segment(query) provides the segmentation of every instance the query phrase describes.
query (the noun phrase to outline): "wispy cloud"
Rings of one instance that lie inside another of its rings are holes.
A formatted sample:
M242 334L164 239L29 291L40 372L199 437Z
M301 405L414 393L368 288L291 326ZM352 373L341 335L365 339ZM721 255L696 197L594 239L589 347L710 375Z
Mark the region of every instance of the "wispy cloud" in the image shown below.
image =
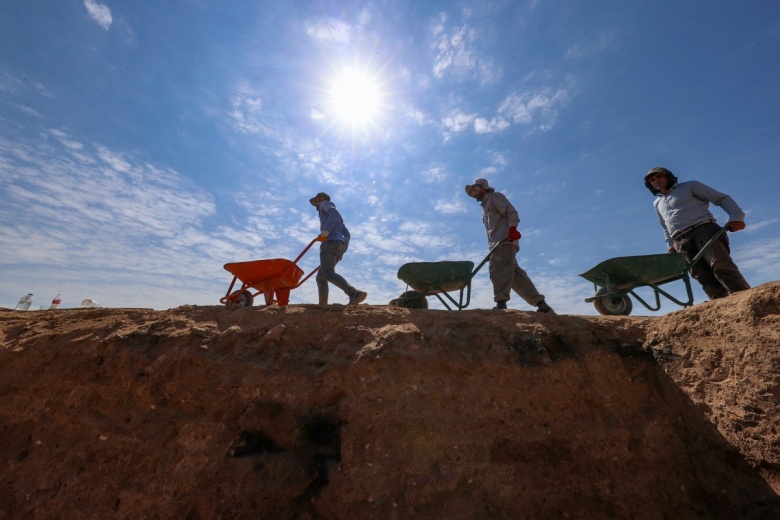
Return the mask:
M131 170L131 165L124 158L122 154L115 153L101 146L97 146L97 156L110 166L114 171L122 173L126 173ZM62 142L67 147L75 149L80 149L83 147L79 144L67 139Z
M774 218L772 219L765 220L753 223L752 222L746 227L745 232L749 234L771 225L776 224L780 222L780 218Z
M90 17L99 25L107 31L111 25L113 20L111 12L108 6L99 3L92 0L84 0L84 4Z
M474 114L466 114L457 109L456 109L442 119L442 124L444 128L444 135L445 141L449 139L454 135L462 132L472 127L473 123L477 116Z
M15 94L26 92L32 89L32 90L41 95L50 98L54 97L46 88L43 84L35 81L31 81L25 78L24 80L18 78L4 71L0 71L0 92L5 92Z
M598 55L609 49L616 38L616 35L609 35L603 34L601 35L589 40L578 42L567 49L564 55L566 59L574 60L593 57Z
M83 145L81 142L70 139L68 134L61 130L57 129L53 129L48 132L53 136L54 136L65 146L69 149L74 151L83 149ZM84 161L87 162L95 162L93 161ZM85 158L80 158L81 161Z
M246 82L242 82L236 88L236 90L231 100L231 109L229 114L233 121L234 128L243 133L252 134L268 134L270 131L266 125L261 121L261 113L263 105L263 100L259 93Z
M464 203L462 202L451 199L443 199L437 200L434 204L434 209L438 212L445 215L460 214L466 213L467 209Z
M354 35L354 31L351 25L342 20L331 17L324 17L310 20L305 23L306 34L315 39L325 41L330 41L345 44L350 43L353 39Z
M504 167L509 163L505 154L497 151L490 151L490 159L491 163L499 167Z
M501 70L493 62L481 55L477 47L478 31L466 25L452 28L447 27L447 18L446 14L441 14L431 27L433 38L433 47L436 53L433 66L434 77L441 78L448 74L456 78L476 79L483 84L493 84L499 81L502 75Z
M32 272L41 273L40 277L53 277L61 287L67 278L75 286L74 272L82 272L81 287L92 286L91 295L108 303L112 297L93 285L93 277L102 279L107 287L116 287L121 277L136 287L166 287L170 290L189 277L191 286L208 286L225 260L243 252L249 256L248 246L256 236L250 225L228 233L224 229L206 230L202 220L215 215L216 207L211 196L173 170L157 167L100 145L79 142L63 130L53 130L40 141L0 140L0 155L6 159L0 162L0 218L5 224L0 230L0 261L7 275L13 271L29 281ZM106 273L117 273L116 280L107 282Z
M348 182L341 174L344 167L344 162L340 151L323 144L318 137L303 137L287 124L282 116L270 113L264 109L265 103L262 94L246 81L242 81L237 86L230 101L230 109L227 114L229 123L235 131L248 136L259 135L265 138L259 141L253 139L252 146L263 150L279 162L287 181L296 178L301 178L327 184L342 185ZM310 117L315 120L323 119L325 115L316 109L309 112ZM273 182L273 177L266 177L266 182Z
M514 123L530 125L536 123L535 126L541 130L548 130L555 124L559 108L569 103L570 95L566 89L547 87L535 92L513 93L506 97L499 107L498 112L500 117L505 117Z
M499 132L509 127L510 125L509 121L501 117L497 117L489 120L482 118L476 118L474 121L474 129L476 133L481 134Z
M413 122L418 125L422 125L428 122L430 120L423 111L416 108L412 106L403 106L403 112L407 118Z
M7 72L3 71L0 71L0 92L4 92L13 93L19 90L22 84L22 82L18 79Z
M540 293L544 295L547 302L559 314L573 314L580 315L595 314L593 304L585 302L586 298L593 296L593 285L578 276L573 272L568 272L554 269L528 270L528 274ZM513 293L510 307L522 310L531 310L525 302ZM518 261L522 266L524 262L522 256L518 255Z
M422 178L424 182L431 183L439 183L443 181L448 177L446 169L442 166L437 166L426 169L422 174Z
M39 118L42 117L41 114L32 108L26 105L21 105L17 107L20 111L30 116L35 118Z
M538 130L546 131L552 128L557 120L559 110L569 102L570 98L569 92L563 88L544 87L539 90L520 93L514 92L510 94L500 103L495 116L487 118L471 113L465 113L458 109L452 110L449 115L442 118L443 134L445 141L449 140L455 135L471 129L478 134L487 134L498 133L508 129L512 125L530 126Z
M479 173L482 178L490 177L498 172L498 169L494 166L488 166L480 169Z
M750 276L757 276L759 279L752 279L747 275L749 282L753 284L762 283L780 279L780 239L773 238L768 240L754 241L739 248L733 255L735 261L743 273L750 272Z
M316 179L320 182L336 185L342 185L350 182L341 173L344 167L344 161L340 153L323 146L316 140L298 142L295 147L296 148L295 157L301 171L303 173L310 178Z

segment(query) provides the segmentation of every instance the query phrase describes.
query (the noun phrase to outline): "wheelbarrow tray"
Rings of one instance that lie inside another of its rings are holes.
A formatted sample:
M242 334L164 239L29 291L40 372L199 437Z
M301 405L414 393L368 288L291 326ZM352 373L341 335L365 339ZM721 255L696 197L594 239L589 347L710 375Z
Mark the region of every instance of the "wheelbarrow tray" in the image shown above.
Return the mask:
M427 308L425 297L429 295L435 296L447 309L451 310L448 301L460 310L469 305L471 293L471 281L484 264L488 262L496 248L509 240L505 238L493 246L481 263L475 269L472 261L448 261L407 263L400 267L397 277L414 290L402 294L400 298L392 301L391 305L395 304L409 308ZM447 293L459 290L459 299L457 300Z
M265 260L259 260L229 263L224 265L224 269L232 274L246 286L263 285L270 284L279 289L295 287L304 273L296 264L289 260L285 259L267 259Z
M679 279L686 270L687 262L684 254L678 253L622 257L617 257L602 262L580 276L600 287L609 288L610 292L623 291L641 285L658 285Z
M420 293L431 294L461 290L469 284L474 266L472 261L441 261L439 262L424 262L404 264L398 271L398 278L405 282L408 286Z
M318 239L313 239L294 261L283 259L267 259L227 263L223 268L233 275L233 279L224 297L220 299L221 303L228 305L240 305L251 306L254 299L259 293L264 295L266 305L271 305L275 301L281 306L288 305L290 290L298 287L319 270L319 265L301 280L304 273L297 263ZM237 280L241 282L241 287L234 291ZM248 289L252 288L259 292L252 294Z

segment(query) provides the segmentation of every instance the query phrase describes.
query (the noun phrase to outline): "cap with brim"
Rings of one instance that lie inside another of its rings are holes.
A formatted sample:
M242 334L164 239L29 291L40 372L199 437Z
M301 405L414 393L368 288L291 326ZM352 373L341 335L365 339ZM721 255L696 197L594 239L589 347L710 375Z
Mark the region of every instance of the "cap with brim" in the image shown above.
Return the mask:
M644 177L644 180L647 181L649 177L658 173L668 174L672 173L667 169L663 167L654 167L649 170Z

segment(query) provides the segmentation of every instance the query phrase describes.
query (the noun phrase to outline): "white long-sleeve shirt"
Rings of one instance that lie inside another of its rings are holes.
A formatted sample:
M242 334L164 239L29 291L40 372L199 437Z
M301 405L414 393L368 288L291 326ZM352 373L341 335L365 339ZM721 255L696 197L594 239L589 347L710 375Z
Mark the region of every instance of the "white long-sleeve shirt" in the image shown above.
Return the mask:
M480 203L483 209L483 221L487 233L488 243L490 248L503 239L507 238L509 232L509 228L518 226L520 221L518 213L514 207L502 193L496 192L488 192ZM516 241L512 243L519 248L519 243Z
M674 241L672 237L679 232L695 225L715 218L709 210L709 204L711 203L722 208L729 215L729 221L744 221L745 214L732 198L698 181L687 181L680 183L676 183L667 194L659 194L654 201L654 205L664 232L665 241L669 247L673 247Z

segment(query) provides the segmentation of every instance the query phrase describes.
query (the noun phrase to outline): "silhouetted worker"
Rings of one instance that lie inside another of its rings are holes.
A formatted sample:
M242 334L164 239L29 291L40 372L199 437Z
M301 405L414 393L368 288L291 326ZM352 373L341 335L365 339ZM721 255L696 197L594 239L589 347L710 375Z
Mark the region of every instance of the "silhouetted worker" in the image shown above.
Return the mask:
M340 275L335 270L335 266L342 258L348 247L350 239L350 234L344 223L340 214L326 193L321 192L308 201L318 210L320 221L320 235L316 238L321 242L320 251L320 266L316 279L318 289L319 305L328 305L329 288L328 283L332 283L345 292L349 299L348 305L357 305L367 298L367 293L356 289L352 286Z
M509 241L497 246L489 261L489 273L494 291L495 309L506 309L512 289L529 304L536 307L538 312L549 312L553 309L546 303L543 295L539 293L527 274L517 263L516 255L519 250L519 240L521 236L517 229L519 218L517 211L503 194L497 192L489 186L487 179L476 179L472 185L466 185L465 190L467 194L480 202L483 210L483 221L487 234L489 249L507 237Z
M703 247L721 228L709 210L710 203L720 206L730 217L725 227L733 232L745 229L744 213L734 200L728 195L721 193L698 181L688 181L680 183L671 171L662 167L654 167L648 171L644 178L645 185L656 197L654 204L668 247L668 252L684 253L689 263ZM710 299L722 298L732 293L751 288L730 256L729 240L724 232L691 270L692 276L699 282Z

